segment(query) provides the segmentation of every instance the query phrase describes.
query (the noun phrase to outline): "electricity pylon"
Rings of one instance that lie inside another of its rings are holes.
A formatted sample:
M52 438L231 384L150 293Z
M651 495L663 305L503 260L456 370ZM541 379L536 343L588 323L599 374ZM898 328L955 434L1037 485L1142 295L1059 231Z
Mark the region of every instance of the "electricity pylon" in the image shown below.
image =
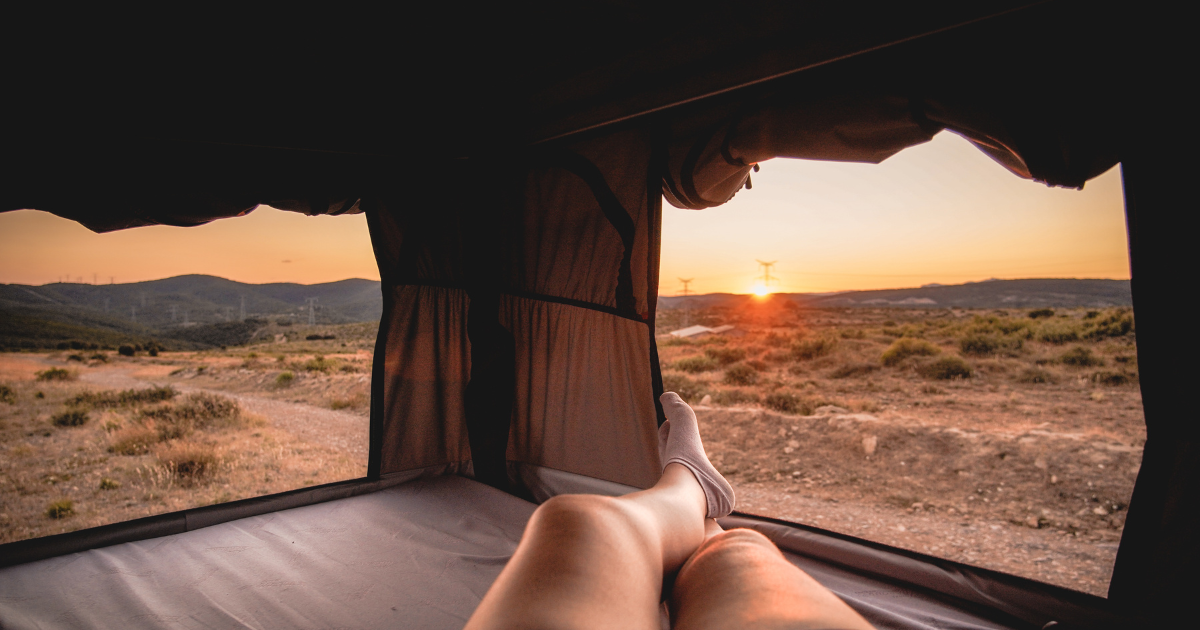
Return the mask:
M769 287L772 280L778 280L778 278L771 275L771 270L777 261L764 262L760 260L756 260L763 271L762 279L764 287Z
M680 282L683 284L682 295L684 298L683 303L684 309L683 328L689 326L690 322L690 301L686 299L690 294L689 285L695 278L684 279L679 277Z
M310 297L305 299L308 303L309 309L309 325L315 325L315 304L319 299L316 297Z

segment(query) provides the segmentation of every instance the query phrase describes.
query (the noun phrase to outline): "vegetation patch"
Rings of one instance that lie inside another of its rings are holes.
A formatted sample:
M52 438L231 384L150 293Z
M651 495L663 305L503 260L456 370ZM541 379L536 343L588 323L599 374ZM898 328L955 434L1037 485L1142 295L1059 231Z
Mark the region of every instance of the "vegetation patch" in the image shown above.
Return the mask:
M1077 346L1059 356L1058 361L1064 364L1079 367L1085 367L1100 366L1104 365L1103 359L1094 355L1090 349L1081 346Z
M960 357L952 355L947 355L928 363L923 364L917 367L917 371L922 377L944 380L948 380L956 378L968 378L972 375L973 371L970 365Z
M159 442L159 433L152 424L147 425L134 425L118 430L111 435L108 450L116 454L133 456L147 453L153 445Z
M88 412L84 409L80 408L69 408L51 418L52 423L56 426L65 427L73 427L82 426L88 422L89 418Z
M6 403L11 405L16 404L17 398L16 391L6 384L0 384L0 402Z
M698 400L703 394L702 386L693 379L681 374L663 374L663 380L664 392L676 392L683 400L688 401Z
M1047 384L1052 383L1056 380L1050 372L1040 367L1029 367L1024 369L1016 375L1015 380L1022 383L1033 384Z
M1044 324L1039 329L1036 335L1038 340L1044 342L1059 345L1079 340L1079 332L1076 326L1071 322L1067 322L1051 321Z
M1055 313L1053 309L1047 308L1043 308L1039 309L1036 309L1029 312L1028 316L1032 319L1046 318L1053 317Z
M118 481L107 477L101 479L99 485L99 489L104 490L112 490L120 488L122 484Z
M841 379L864 376L880 369L878 365L871 363L853 363L840 366L831 372L830 377L836 379Z
M79 406L89 406L95 408L107 408L142 405L161 402L173 399L178 393L172 386L153 386L148 388L123 390L119 391L83 392L70 399L67 404Z
M881 356L880 361L885 366L895 366L907 358L914 356L932 356L940 353L941 349L931 342L920 339L904 337L896 340Z
M718 391L714 396L714 402L719 405L726 406L745 404L754 404L760 402L760 398L755 392L742 389L728 389Z
M194 482L199 481L212 473L218 462L218 457L214 447L206 444L180 441L158 449L155 454L160 464L164 466L172 475L186 482Z
M1137 373L1109 371L1097 371L1092 376L1093 382L1103 385L1115 387L1138 382L1138 377Z
M275 386L282 388L292 385L295 380L295 374L290 371L284 371L277 375L274 382Z
M1124 336L1134 331L1134 320L1132 314L1119 311L1095 322L1086 332L1084 336L1089 339L1099 339Z
M987 356L1001 353L1014 354L1022 348L1023 340L1018 337L1005 337L996 335L978 334L970 334L960 339L960 349L963 354L978 356Z
M802 398L794 393L786 391L777 391L767 395L764 401L765 406L773 410L785 413L794 414L803 413L805 409Z
M758 371L748 365L742 364L738 364L729 367L724 371L723 382L730 385L741 386L747 386L757 384L759 377Z
M809 360L824 356L833 352L837 345L836 339L821 337L812 339L801 339L793 342L791 349L793 356L799 360Z
M699 373L718 369L720 366L718 362L706 356L694 356L680 359L672 364L673 369L691 373Z
M51 368L41 371L35 373L37 381L69 381L74 380L78 377L74 371L61 368Z
M705 349L705 356L715 361L723 366L733 364L746 358L747 353L744 348L736 347L711 347Z
M67 518L75 513L73 500L67 499L62 499L51 503L47 507L45 513L48 518L59 520Z
M236 402L217 395L202 392L190 394L179 404L166 404L142 410L142 421L149 426L152 422L157 429L160 439L165 440L177 439L190 435L193 431L216 428L232 428L244 424L240 407Z

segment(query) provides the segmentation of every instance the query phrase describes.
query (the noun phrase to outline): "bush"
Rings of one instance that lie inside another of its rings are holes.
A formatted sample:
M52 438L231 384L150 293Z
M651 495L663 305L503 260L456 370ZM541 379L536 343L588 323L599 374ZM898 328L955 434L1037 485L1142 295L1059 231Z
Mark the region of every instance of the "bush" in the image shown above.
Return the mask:
M121 391L83 392L68 400L67 404L81 406L85 405L96 408L107 408L155 403L173 399L178 393L172 386L153 386L149 388L125 390Z
M792 345L791 350L794 357L799 360L809 360L829 354L836 348L837 344L836 340L822 337L813 339L803 339L795 341Z
M292 320L287 320L281 319L276 321L276 325L286 327L292 325Z
M1075 326L1068 322L1047 322L1038 330L1037 335L1038 340L1057 345L1079 340L1079 333Z
M752 391L748 391L740 389L719 390L714 396L714 402L719 405L726 406L750 403L758 403L759 399L758 395Z
M1036 367L1030 367L1021 371L1015 378L1019 382L1030 384L1042 384L1053 383L1055 380L1052 374L1048 371L1044 369Z
M663 381L664 392L676 392L683 400L688 401L698 400L702 395L703 391L700 384L694 380L686 376L678 374L663 374Z
M72 371L60 368L49 368L47 370L36 372L36 377L38 381L66 381L75 380L76 374Z
M215 394L195 393L187 396L182 403L146 409L142 411L142 420L156 427L161 440L177 439L189 435L194 431L217 427L239 426L242 419L240 406L236 402Z
M86 358L82 355L78 354L72 354L67 357L67 361L76 361L81 363L86 362Z
M741 364L737 364L726 369L724 373L723 382L730 385L743 386L757 384L759 377L758 372L748 365Z
M1053 317L1055 313L1052 309L1048 308L1042 308L1033 310L1028 314L1029 318L1033 319Z
M152 446L159 442L159 433L152 425L135 425L120 430L113 434L110 440L109 452L124 455L139 455L148 452Z
M67 499L63 499L49 504L45 512L48 517L52 519L63 519L71 516L74 512L74 506L73 501Z
M970 334L960 340L960 349L964 354L978 356L992 355L1004 351L1016 351L1022 349L1023 341L1019 338L1006 338L992 335L976 334Z
M848 364L838 367L830 373L830 378L840 379L861 376L863 376L879 369L878 365L867 363L857 363L855 364Z
M1128 334L1134 331L1134 321L1132 315L1119 312L1106 317L1092 324L1092 328L1085 333L1085 337L1089 339L1099 339L1113 337L1120 337Z
M129 345L120 345L118 348L118 355L124 356L131 357L135 355L135 350L133 346Z
M217 455L213 447L205 444L179 442L160 449L156 452L156 456L160 463L174 475L185 481L196 481L210 474L215 467L218 461Z
M284 371L277 375L275 382L275 386L280 387L288 387L295 381L295 374L290 371Z
M736 347L711 347L705 349L705 353L706 357L715 361L723 366L732 364L742 360L746 357L746 353L745 349Z
M336 339L336 336L332 334L310 334L305 337L305 339L310 341L317 340L331 340Z
M1064 364L1079 367L1085 367L1100 366L1104 365L1104 361L1099 357L1094 356L1089 348L1077 346L1061 355L1058 360Z
M1093 382L1108 386L1119 386L1137 382L1138 378L1137 373L1105 371L1098 371L1092 375Z
M90 358L90 360L100 363L108 363L108 356L103 353L94 353Z
M121 487L121 483L120 482L110 478L105 477L101 479L99 485L99 489L104 490L108 490L117 489Z
M16 403L17 399L16 392L9 386L5 384L0 384L0 402L6 403L11 405Z
M919 366L917 370L919 374L927 378L932 378L942 380L948 380L956 378L969 378L973 371L969 364L959 356L950 355L945 356L926 364Z
M322 355L315 355L313 359L308 360L303 366L306 371L327 373L333 366L333 362L325 359Z
M905 337L896 340L881 356L882 364L889 367L896 365L905 359L912 356L931 356L941 353L940 348L930 342L919 339Z
M719 365L716 361L706 356L695 356L681 359L674 362L671 367L676 370L692 373L698 373L717 369Z
M72 408L55 415L50 419L55 426L65 427L81 426L87 423L89 419L87 411L81 408Z
M747 365L755 370L760 372L764 372L768 371L769 367L765 362L759 359L753 359L746 362L746 366Z
M767 407L776 411L793 414L804 412L804 407L802 399L794 393L782 391L777 391L770 394L765 398L764 403Z

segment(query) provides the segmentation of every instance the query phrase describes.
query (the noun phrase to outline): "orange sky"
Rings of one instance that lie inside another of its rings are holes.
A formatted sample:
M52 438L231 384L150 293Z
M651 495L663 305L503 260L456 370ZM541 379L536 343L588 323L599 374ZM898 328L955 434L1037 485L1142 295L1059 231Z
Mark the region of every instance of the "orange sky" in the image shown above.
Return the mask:
M909 149L879 165L870 165L778 159L763 163L752 190L744 190L725 206L697 212L663 206L662 294L673 295L680 287L677 277L694 278L690 290L700 293L753 291L758 260L776 260L774 291L802 292L915 286L933 282L949 284L981 279L1046 277L1129 278L1120 176L1117 167L1087 184L1083 191L1053 189L1015 177L954 134L943 133L927 144ZM200 272L253 283L286 281L308 283L333 281L352 277L379 279L363 216L312 217L262 207L245 217L221 220L197 228L149 227L98 235L73 222L35 211L0 212L0 283L45 284L64 277L132 282Z

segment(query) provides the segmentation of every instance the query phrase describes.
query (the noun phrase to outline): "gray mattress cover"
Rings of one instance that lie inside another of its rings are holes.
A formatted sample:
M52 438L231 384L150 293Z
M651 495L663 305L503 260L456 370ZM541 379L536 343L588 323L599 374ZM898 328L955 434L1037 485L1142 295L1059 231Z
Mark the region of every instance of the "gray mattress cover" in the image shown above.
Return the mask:
M416 481L374 493L238 520L185 533L118 545L0 569L0 628L461 628L513 552L535 505L462 477L446 476Z
M244 518L178 534L126 543L0 569L0 628L461 628L515 549L535 505L464 477L441 476L421 479L368 494ZM803 541L804 533L741 517L730 517L723 524L761 529L784 547L787 558L839 595L880 629L990 629L1041 627L967 600L945 597L847 566L822 548L839 541ZM565 472L563 478L530 476L547 496L561 492L623 493L628 487L578 487Z

